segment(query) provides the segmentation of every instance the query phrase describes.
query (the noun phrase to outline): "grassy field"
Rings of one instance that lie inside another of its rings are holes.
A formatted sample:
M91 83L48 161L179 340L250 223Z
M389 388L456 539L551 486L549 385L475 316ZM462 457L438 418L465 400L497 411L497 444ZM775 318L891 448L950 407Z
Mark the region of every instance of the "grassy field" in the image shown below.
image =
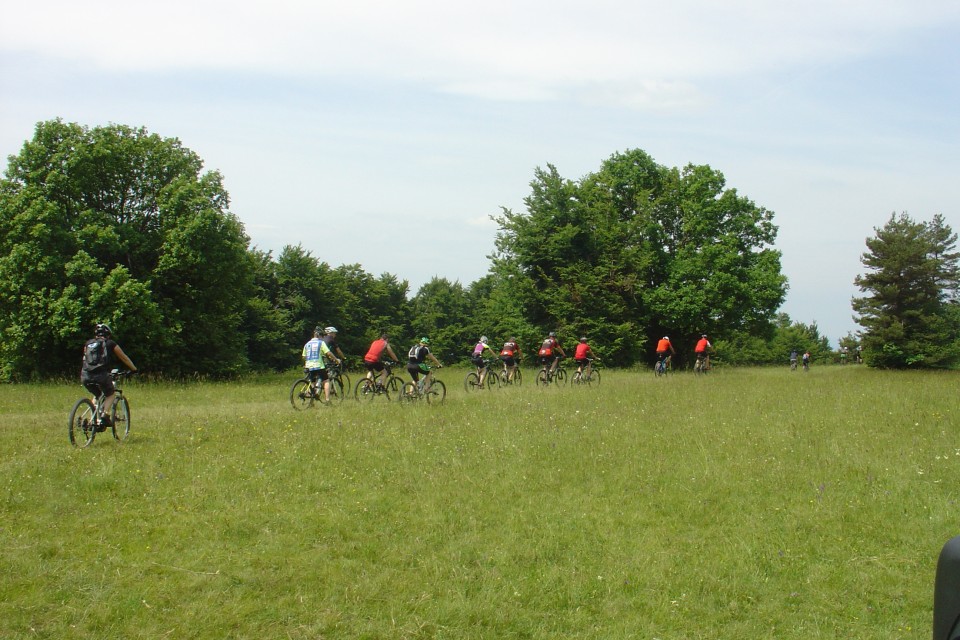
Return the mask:
M586 638L690 639L930 638L935 563L942 544L960 532L957 501L957 374L879 372L849 365L801 371L750 369L716 371L707 377L607 370L599 388L537 389L529 369L524 386L468 396L460 385L466 369L443 369L449 396L441 406L348 403L296 413L285 398L294 374L227 383L128 384L133 430L126 444L103 434L87 449L72 448L67 439L67 413L80 392L79 384L1 386L0 413L7 424L0 442L0 638Z

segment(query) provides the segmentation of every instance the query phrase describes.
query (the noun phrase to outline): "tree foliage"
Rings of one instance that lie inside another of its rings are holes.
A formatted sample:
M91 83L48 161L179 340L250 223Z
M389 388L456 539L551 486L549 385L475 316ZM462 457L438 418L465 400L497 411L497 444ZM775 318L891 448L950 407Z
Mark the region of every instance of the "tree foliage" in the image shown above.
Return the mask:
M524 214L506 210L497 218L500 227L493 269L498 275L515 279L511 287L525 298L525 315L532 325L555 328L570 341L583 333L615 354L613 362L628 363L666 333L689 352L701 333L761 332L768 327L785 294L786 280L780 272L779 252L771 248L776 236L772 213L726 187L723 175L709 167L689 165L682 170L661 167L641 150L612 155L597 171L576 182L562 178L554 166L536 170Z
M0 186L0 273L1 375L8 379L60 373L77 367L81 342L97 321L105 321L121 332L126 342L137 345L138 362L173 373L239 371L247 365L245 345L239 331L249 284L247 240L240 222L227 211L228 201L219 173L201 173L202 161L178 141L120 125L90 128L57 120L38 123L34 136L10 162Z
M957 321L957 290L960 283L959 255L956 251L957 236L938 214L929 222L917 222L905 214L893 214L883 228L875 229L875 236L866 240L868 251L860 257L868 273L856 277L855 284L867 295L853 298L852 303L858 322L864 329L862 340L864 358L869 365L886 368L927 367L948 367L956 364L960 358L960 325Z

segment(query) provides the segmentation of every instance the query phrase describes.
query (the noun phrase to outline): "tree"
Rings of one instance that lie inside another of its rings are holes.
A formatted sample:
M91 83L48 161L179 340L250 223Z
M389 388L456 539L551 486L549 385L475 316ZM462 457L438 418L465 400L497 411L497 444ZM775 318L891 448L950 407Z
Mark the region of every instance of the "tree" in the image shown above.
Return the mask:
M564 342L575 340L582 333L614 355L611 364L628 364L657 338L667 333L689 352L701 333L761 332L767 330L784 297L786 280L780 272L779 252L771 248L777 232L772 213L725 187L724 175L706 166L688 166L681 171L661 166L640 149L611 156L598 171L576 182L565 180L553 166L535 171L531 195L525 199L526 214L505 210L496 219L500 227L492 271L503 279L512 275L511 288L527 298L525 313L531 325L557 330Z
M960 325L957 321L957 289L960 284L959 254L955 251L957 237L939 214L930 222L917 222L903 213L892 215L883 228L875 229L876 235L866 240L868 251L861 256L861 261L868 271L866 275L858 275L854 282L866 296L853 298L852 305L858 323L863 327L862 342L864 358L869 365L885 368L928 367L948 367L956 364L960 358Z
M17 156L11 156L0 193L0 377L15 380L76 370L82 341L98 320L109 323L140 367L176 375L189 372L216 374L238 371L246 366L246 340L240 331L252 282L252 267L242 224L227 210L229 200L218 172L201 173L202 160L178 141L121 125L89 128L56 120L38 123L34 135Z
M445 278L434 277L420 288L410 302L411 314L411 329L415 334L414 338L426 336L431 339L431 349L439 360L455 360L474 344L477 338L470 333L469 321L470 309L466 292L459 282L452 283Z

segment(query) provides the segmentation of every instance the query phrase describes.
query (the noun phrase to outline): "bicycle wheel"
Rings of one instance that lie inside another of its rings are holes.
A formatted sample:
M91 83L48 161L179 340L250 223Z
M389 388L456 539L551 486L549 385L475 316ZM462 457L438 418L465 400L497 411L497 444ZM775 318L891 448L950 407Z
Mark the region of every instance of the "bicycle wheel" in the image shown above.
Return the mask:
M344 391L343 398L353 390L352 381L348 374L342 371L341 371L336 378L340 380L340 385Z
M577 371L572 375L571 380L571 386L576 386L586 382L586 381L583 377L581 372Z
M470 372L465 376L464 383L464 387L467 392L472 392L478 390L479 375L475 372Z
M522 375L521 370L519 366L517 366L514 372L513 380L513 384L520 386L522 383Z
M536 378L536 382L537 386L548 386L550 383L550 379L548 373L546 369L541 369L538 373Z
M594 370L590 372L590 375L586 379L586 383L589 385L595 384L599 385L601 377L599 371Z
M376 382L367 378L361 378L358 382L355 388L354 395L358 401L371 401L376 394Z
M304 378L296 381L292 386L290 393L290 402L294 409L299 410L306 409L312 407L314 402L314 396L311 389L309 378Z
M401 404L408 404L413 402L419 398L418 391L414 383L410 382L403 385L401 391L399 398Z
M112 408L112 432L115 439L119 441L125 440L129 434L131 423L130 424L131 417L129 404L127 399L123 396L119 394Z
M442 381L434 380L431 384L429 389L425 394L426 399L429 404L437 403L441 403L445 400L446 390L445 385Z
M385 390L384 392L388 400L389 400L400 395L404 388L404 383L401 378L392 375L386 380Z
M95 437L96 429L93 423L94 421L95 409L93 404L88 398L82 398L76 402L71 412L69 420L69 437L70 441L74 446L81 447L85 447L92 443Z
M558 368L554 375L555 381L558 385L567 384L567 374L566 370L562 368Z
M488 371L485 380L485 386L489 389L498 389L500 386L500 378L492 371Z
M348 391L344 388L344 382L341 376L338 376L330 380L330 402L342 403Z

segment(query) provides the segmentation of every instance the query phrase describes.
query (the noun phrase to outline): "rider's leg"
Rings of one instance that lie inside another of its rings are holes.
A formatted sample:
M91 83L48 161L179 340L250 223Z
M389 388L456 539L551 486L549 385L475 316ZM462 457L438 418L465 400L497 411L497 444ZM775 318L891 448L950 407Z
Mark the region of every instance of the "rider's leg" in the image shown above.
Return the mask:
M105 397L103 402L102 411L102 415L108 417L110 416L110 412L115 400L116 394L112 393Z

